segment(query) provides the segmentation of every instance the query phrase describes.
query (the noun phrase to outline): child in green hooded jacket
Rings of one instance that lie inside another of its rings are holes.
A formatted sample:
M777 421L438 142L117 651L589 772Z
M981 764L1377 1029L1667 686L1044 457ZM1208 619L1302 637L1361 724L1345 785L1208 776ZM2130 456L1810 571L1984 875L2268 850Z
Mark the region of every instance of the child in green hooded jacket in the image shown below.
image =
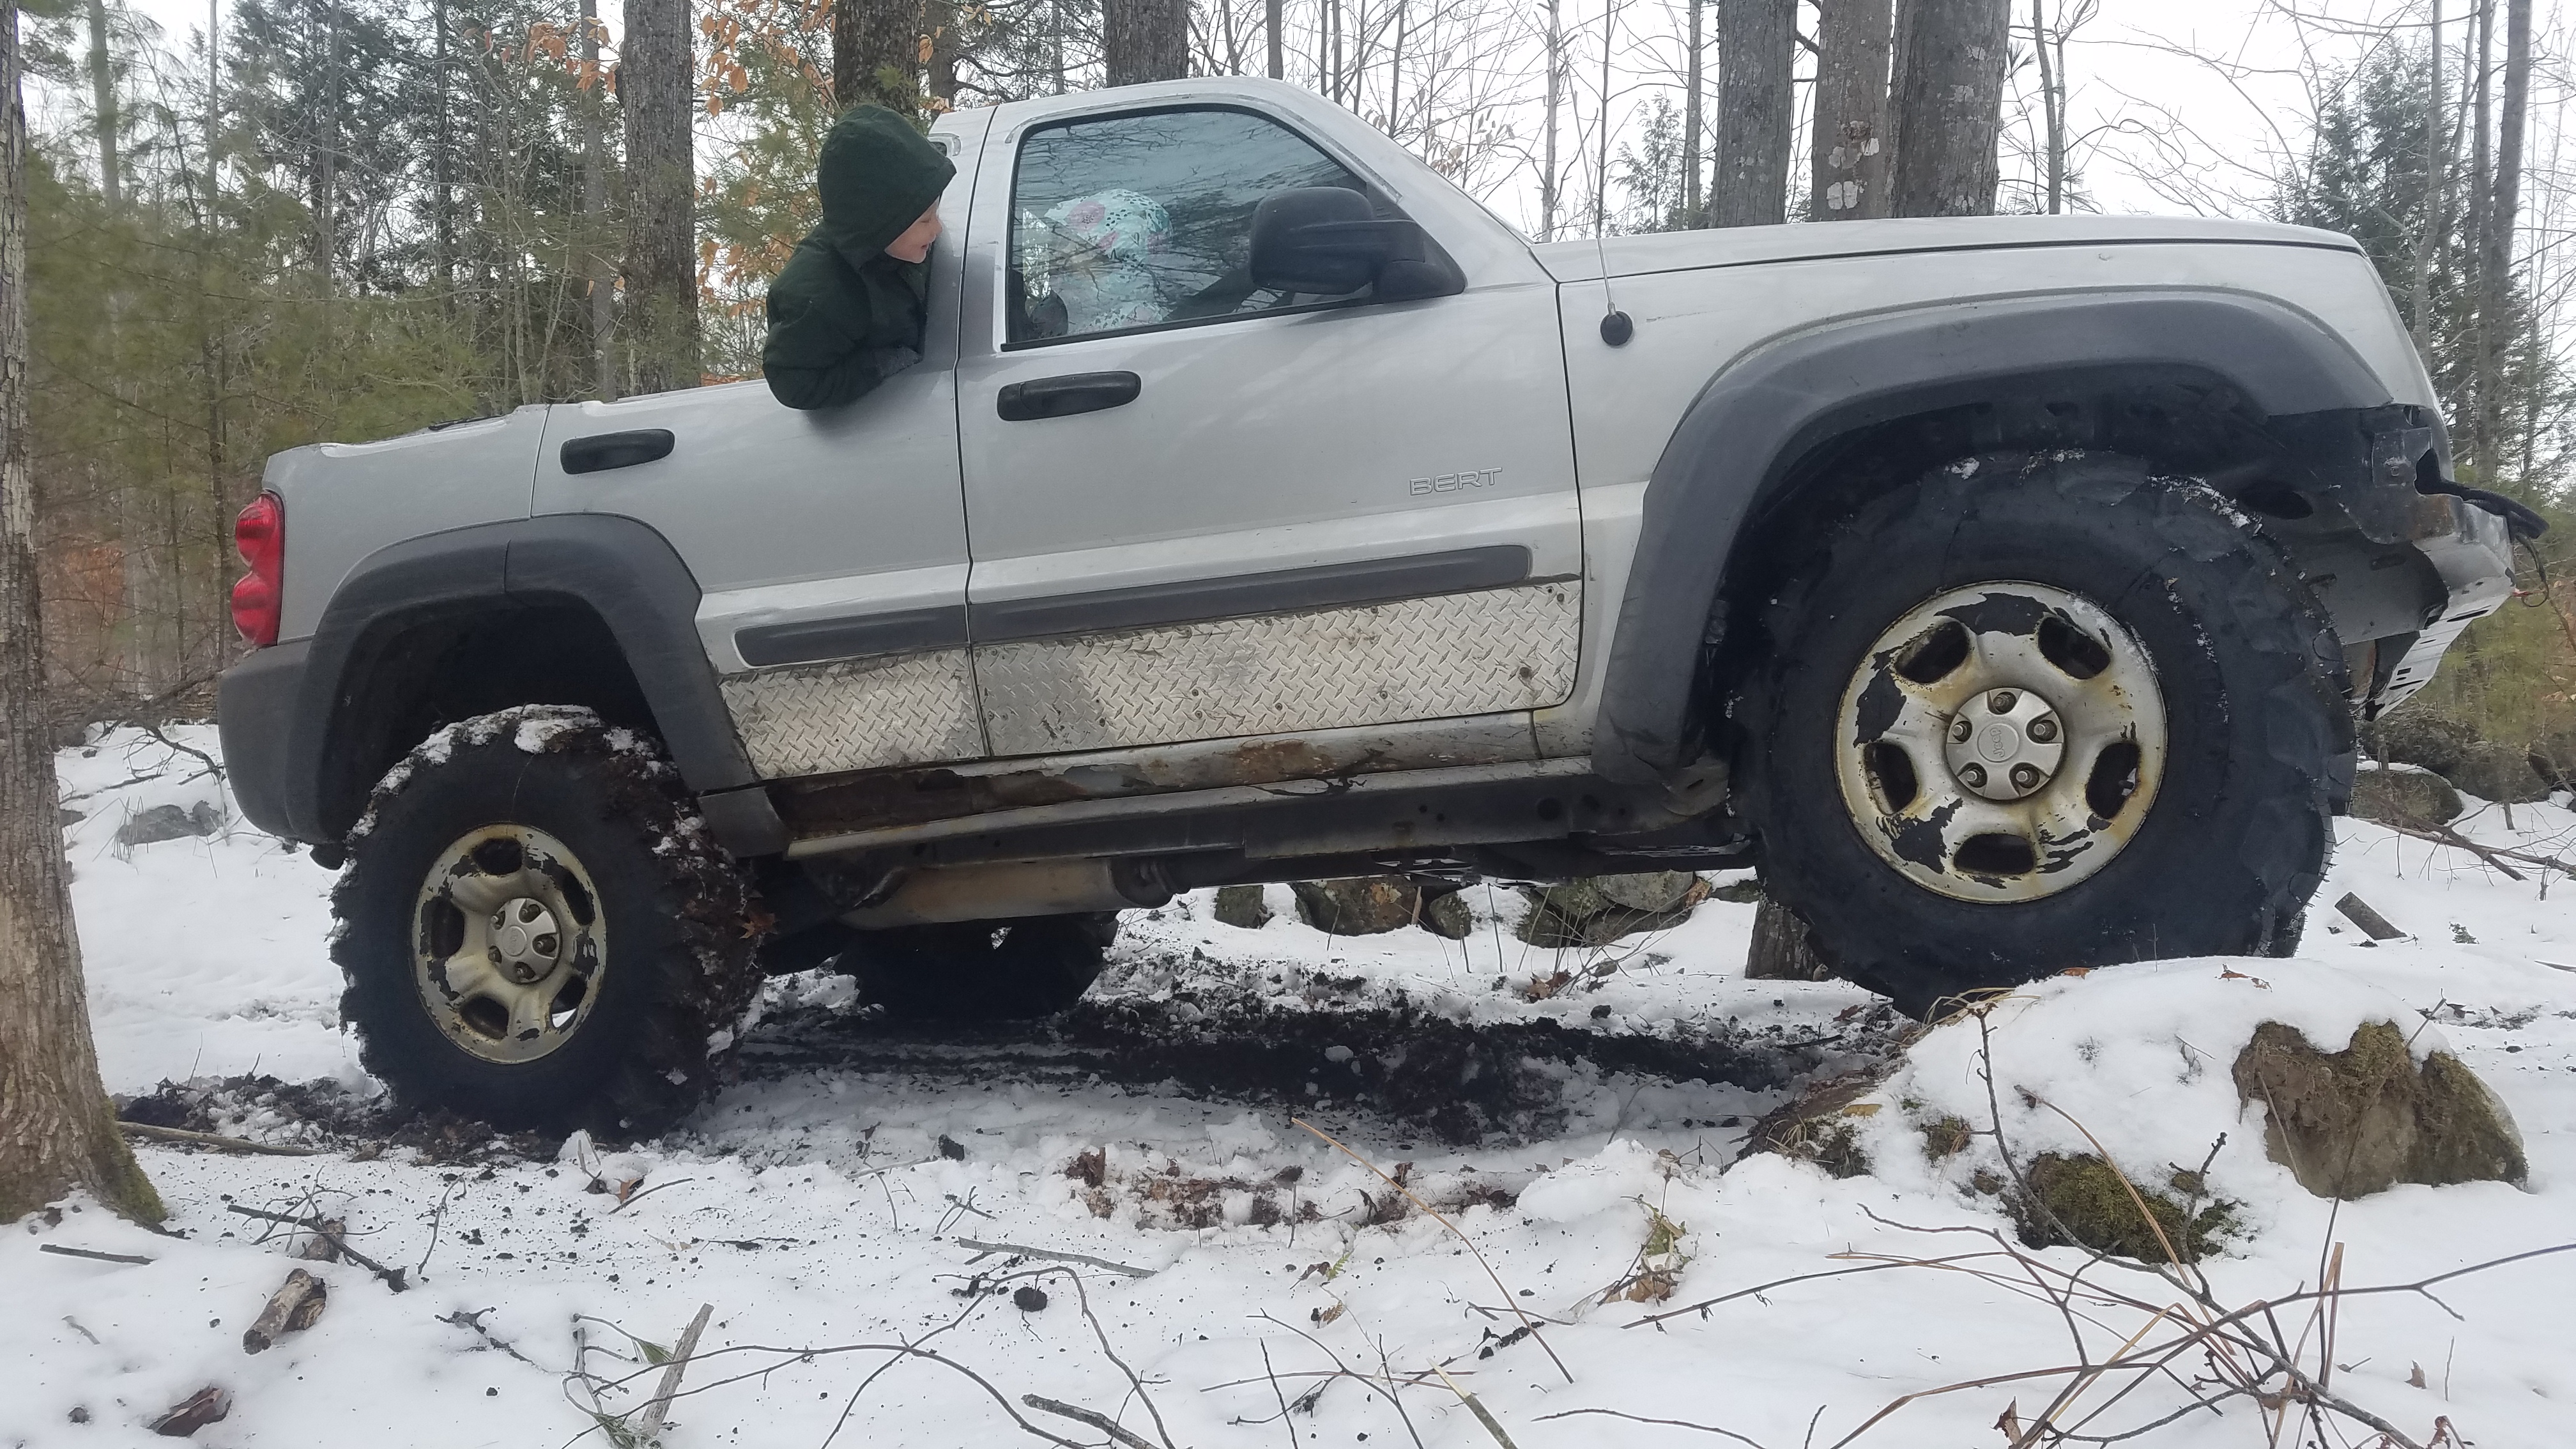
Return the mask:
M886 108L863 104L838 118L823 144L818 179L824 221L801 241L766 295L767 335L762 355L765 376L777 401L797 410L841 406L864 396L885 378L919 361L925 330L929 250L941 231L936 205L955 168L907 119Z

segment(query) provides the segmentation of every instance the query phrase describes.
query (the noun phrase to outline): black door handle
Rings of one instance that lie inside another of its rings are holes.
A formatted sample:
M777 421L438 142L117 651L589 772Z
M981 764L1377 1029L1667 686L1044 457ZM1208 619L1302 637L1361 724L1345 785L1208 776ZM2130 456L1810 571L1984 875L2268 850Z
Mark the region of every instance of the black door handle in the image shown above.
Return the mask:
M1141 378L1131 371L1109 371L1065 375L1009 384L999 390L996 412L1003 421L1024 421L1060 417L1121 406L1136 399L1141 393Z
M595 435L566 441L560 447L561 470L567 474L579 474L632 466L660 459L669 455L675 446L674 433L665 429L649 429Z

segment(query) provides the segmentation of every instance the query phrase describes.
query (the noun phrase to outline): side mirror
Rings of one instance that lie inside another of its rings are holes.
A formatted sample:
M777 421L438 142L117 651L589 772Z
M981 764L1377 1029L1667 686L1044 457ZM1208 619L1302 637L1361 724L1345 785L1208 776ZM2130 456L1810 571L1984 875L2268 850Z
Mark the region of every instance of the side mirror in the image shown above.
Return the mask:
M1464 290L1465 278L1456 265L1413 220L1378 218L1365 194L1344 188L1315 187L1280 190L1262 199L1253 216L1248 270L1255 287L1330 296L1372 287L1376 299L1394 301L1455 294Z

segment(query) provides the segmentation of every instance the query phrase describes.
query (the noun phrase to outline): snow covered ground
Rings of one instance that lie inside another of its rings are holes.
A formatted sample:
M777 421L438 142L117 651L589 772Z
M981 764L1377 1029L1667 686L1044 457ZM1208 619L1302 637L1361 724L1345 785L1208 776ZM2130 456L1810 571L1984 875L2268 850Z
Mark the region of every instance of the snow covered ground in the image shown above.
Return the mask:
M565 1445L646 1398L638 1338L669 1346L702 1302L715 1310L664 1437L668 1445L992 1445L1024 1437L1012 1419L1086 1445L1112 1436L1024 1396L1103 1414L1144 1445L1601 1445L2003 1444L2063 1380L1931 1390L2069 1363L2076 1327L2098 1363L2154 1315L2107 1299L2054 1307L2009 1257L1848 1274L1867 1263L1996 1249L2003 1211L1918 1145L1925 1114L1982 1097L1968 1023L1944 1028L1854 1120L1877 1169L1845 1180L1775 1155L1728 1167L1752 1119L1791 1094L1551 1062L1541 1136L1453 1145L1335 1085L1365 1065L1348 1048L1317 1051L1303 1095L1200 1094L1043 1052L876 1051L836 980L781 981L744 1075L677 1133L630 1151L407 1139L286 1158L141 1148L182 1237L158 1237L89 1209L0 1238L1 1446L152 1443L147 1421L208 1384L230 1392L231 1416L194 1436L205 1445ZM2512 882L2468 852L2349 821L2298 961L2169 963L2047 983L1992 1016L1994 1072L2019 1150L2082 1149L2082 1138L2008 1089L2031 1087L2136 1172L2195 1166L2223 1131L2209 1177L2251 1232L2205 1266L2214 1299L2236 1307L2314 1287L2336 1243L2345 1288L2404 1283L2576 1235L2576 882ZM216 777L146 737L126 733L61 758L90 1003L111 1090L260 1074L371 1091L335 1021L340 982L324 951L329 873L249 830L119 848L117 825L143 807L222 799ZM1710 901L1686 924L1609 958L1562 958L1511 939L1512 898L1497 889L1464 945L1416 932L1335 941L1281 916L1258 933L1214 923L1205 895L1134 916L1095 1001L1176 1022L1246 1003L1327 1020L1394 1002L1495 1032L1549 1019L1585 1033L1736 1032L1797 1045L1825 1073L1867 1046L1872 998L1850 987L1743 980L1752 906ZM2334 1029L2376 1014L2456 1052L2510 1104L2531 1154L2530 1186L2403 1187L2335 1209L2261 1158L2259 1119L2237 1120L2225 1062L2264 1013ZM2576 1431L2576 1252L2337 1306L2330 1389L2421 1443L2568 1444ZM396 1294L349 1264L313 1265L332 1295L319 1324L248 1357L239 1336L287 1270L289 1242L233 1206L325 1212L412 1283ZM2227 1370L2188 1353L2161 1379L2103 1379L2060 1422L2112 1405L2080 1432L2115 1434L2185 1405L2181 1383ZM2576 810L2484 807L2461 827L2477 842L2562 854L2576 838ZM2156 1430L2158 1445L2271 1443L2259 1406L2242 1398ZM227 1131L293 1142L319 1129L234 1084ZM2374 946L2330 906L2351 890L2412 934ZM2157 1278L2100 1267L2103 1284L2158 1307L2181 1299ZM970 1242L1009 1243L1121 1266L983 1253ZM42 1243L145 1256L146 1266L39 1253ZM1599 965L1540 1001L1530 979ZM2071 1273L2084 1255L2054 1248L2032 1258Z

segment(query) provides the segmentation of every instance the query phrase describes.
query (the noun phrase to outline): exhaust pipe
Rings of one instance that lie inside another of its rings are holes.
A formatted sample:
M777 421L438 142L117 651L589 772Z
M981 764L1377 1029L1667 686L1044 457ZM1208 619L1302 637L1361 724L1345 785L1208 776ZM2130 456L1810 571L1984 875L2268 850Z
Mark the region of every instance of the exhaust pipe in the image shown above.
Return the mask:
M1176 891L1156 861L1091 859L1011 862L922 868L908 872L884 899L840 916L843 923L865 930L922 925L1112 911L1167 904Z

